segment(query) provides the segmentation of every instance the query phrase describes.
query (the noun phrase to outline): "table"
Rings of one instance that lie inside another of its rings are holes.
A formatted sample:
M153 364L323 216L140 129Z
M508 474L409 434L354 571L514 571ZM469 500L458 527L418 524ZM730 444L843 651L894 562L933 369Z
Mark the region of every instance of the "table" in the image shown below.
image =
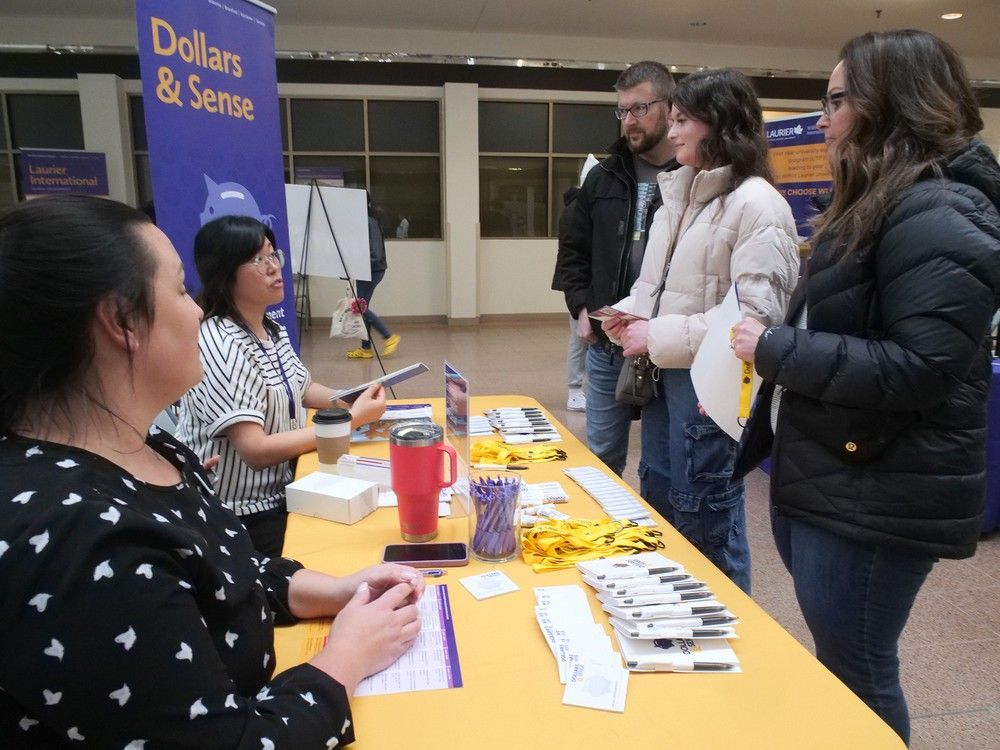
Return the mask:
M577 584L587 590L595 621L612 631L591 590L573 569L536 574L520 558L496 567L474 561L466 568L454 568L428 584L448 583L464 688L353 698L358 750L380 749L570 747L713 749L862 750L905 747L895 733L794 639L659 516L654 516L660 523L667 556L680 561L740 617L739 640L730 641L741 660L742 674L631 673L625 712L620 714L563 705L557 666L534 619L534 586ZM352 527L292 514L289 519L285 554L326 573L343 574L378 561L384 544L400 542L396 511L382 508ZM525 473L525 482L559 481L570 496L569 504L558 506L576 517L598 518L600 507L561 471L566 467L603 464L548 412L563 436L568 461L534 465ZM278 670L306 661L324 629L316 621L276 630ZM483 572L499 567L521 588L516 592L477 602L457 580L463 576ZM538 406L536 400L521 395L472 398L473 413L499 406ZM351 450L370 456L387 457L388 443L354 445ZM465 520L442 519L442 536L464 534ZM299 476L317 469L315 454L299 459ZM435 421L443 425L443 399L422 399L433 404Z

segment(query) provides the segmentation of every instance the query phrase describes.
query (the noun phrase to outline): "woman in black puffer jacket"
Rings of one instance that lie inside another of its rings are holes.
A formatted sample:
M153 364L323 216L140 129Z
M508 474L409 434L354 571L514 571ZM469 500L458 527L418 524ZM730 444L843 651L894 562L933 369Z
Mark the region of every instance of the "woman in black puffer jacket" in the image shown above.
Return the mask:
M917 593L938 557L964 558L975 552L985 493L986 404L990 381L989 324L1000 300L1000 170L988 148L974 137L983 124L961 60L948 45L924 31L870 33L848 42L831 77L818 127L825 132L834 180L834 200L817 222L809 274L793 296L786 324L767 328L748 318L735 328L736 355L753 363L766 383L746 433L736 474L746 473L773 430L771 490L775 539L816 644L818 658L908 741L909 717L899 681L898 641Z

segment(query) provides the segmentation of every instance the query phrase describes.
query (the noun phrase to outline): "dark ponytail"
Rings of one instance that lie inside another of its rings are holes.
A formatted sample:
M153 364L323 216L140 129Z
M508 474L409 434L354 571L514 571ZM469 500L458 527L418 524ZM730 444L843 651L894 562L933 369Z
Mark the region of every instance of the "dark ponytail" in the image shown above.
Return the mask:
M156 264L137 231L141 225L150 223L146 215L121 203L87 196L64 195L41 198L16 205L0 213L0 354L0 434L6 434L21 424L28 410L42 405L52 413L66 409L71 398L81 393L95 350L90 328L98 303L109 297L117 298L119 323L153 322L152 282Z

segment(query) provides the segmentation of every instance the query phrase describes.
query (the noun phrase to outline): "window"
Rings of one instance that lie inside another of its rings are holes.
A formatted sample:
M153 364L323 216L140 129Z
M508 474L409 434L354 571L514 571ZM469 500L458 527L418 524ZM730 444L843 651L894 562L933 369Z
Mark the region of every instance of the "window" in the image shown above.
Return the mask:
M136 192L138 204L141 207L152 203L153 199L152 185L148 155L148 148L144 118L143 101L141 96L128 96L128 104L136 180Z
M343 151L348 152L363 152L365 148L363 102L359 100L293 99L291 103L291 124L292 146L296 151L317 152Z
M20 188L18 156L21 148L64 149L82 150L84 146L82 119L79 98L77 94L0 94L0 208L23 198Z
M29 148L73 149L80 150L84 148L83 130L79 99L76 94L7 94L7 107L10 118L11 144L14 149Z
M368 189L387 238L441 238L441 195L440 104L437 100L403 101L356 99L282 98L279 102L285 182L307 184L315 179L321 184ZM141 97L129 97L140 204L152 200L152 196Z
M295 98L286 100L282 110L284 117L287 109L289 140L284 146L294 182L307 183L314 178L334 185L369 189L374 211L387 238L441 238L441 172L440 103L436 100L413 101L364 99L352 100Z
M558 235L558 222L564 206L564 195L569 188L578 184L580 171L588 153L599 155L618 137L618 122L614 117L611 105L481 101L479 106L480 168L480 220L482 237L549 237Z

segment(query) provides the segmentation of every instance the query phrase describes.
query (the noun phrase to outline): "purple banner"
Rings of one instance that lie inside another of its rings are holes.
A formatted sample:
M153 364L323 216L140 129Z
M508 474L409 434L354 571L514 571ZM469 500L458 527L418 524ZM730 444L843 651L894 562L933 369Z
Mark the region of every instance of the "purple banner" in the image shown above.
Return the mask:
M193 239L202 225L223 215L249 215L271 227L278 245L290 258L276 76L273 8L247 0L135 0L145 119L157 225L169 236L184 261L189 285L199 287L193 260ZM292 343L299 348L290 263L283 270L287 299L267 311L269 316L288 329Z
M104 153L66 150L46 150L22 149L19 159L21 189L25 196L59 193L72 193L102 196L109 195L106 161Z
M817 201L821 201L830 193L832 184L823 132L816 127L819 113L769 121L764 125L770 148L770 157L775 176L775 186L788 202L795 218L798 232L803 239L812 235L811 219L818 213Z

